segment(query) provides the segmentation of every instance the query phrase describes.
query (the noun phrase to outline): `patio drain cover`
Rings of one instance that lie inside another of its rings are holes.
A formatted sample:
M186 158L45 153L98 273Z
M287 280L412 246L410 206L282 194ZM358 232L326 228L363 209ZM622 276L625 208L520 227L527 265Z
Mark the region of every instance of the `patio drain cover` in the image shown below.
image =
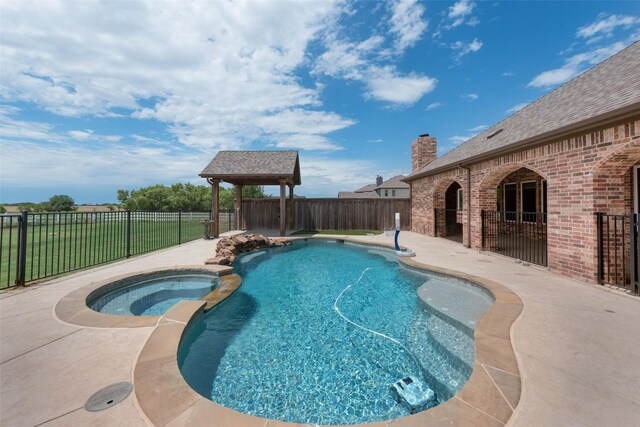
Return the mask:
M125 399L130 394L133 389L132 383L127 382L122 382L110 385L94 393L86 402L84 406L87 411L95 412L104 410L114 406Z

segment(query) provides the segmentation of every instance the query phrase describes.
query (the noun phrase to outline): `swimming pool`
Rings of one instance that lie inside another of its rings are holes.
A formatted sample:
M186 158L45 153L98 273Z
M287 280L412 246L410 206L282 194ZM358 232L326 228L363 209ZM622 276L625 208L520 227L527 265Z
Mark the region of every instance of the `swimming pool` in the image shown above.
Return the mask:
M164 272L134 277L125 281L112 284L91 294L87 299L87 305L92 309L101 313L126 316L157 316L163 314L180 300L192 300L199 299L213 290L220 282L219 276L214 274L193 273L176 271L166 271Z
M458 279L412 270L399 264L393 252L333 241L311 240L295 242L290 246L265 250L239 257L234 266L243 279L243 286L223 304L193 320L184 335L178 353L178 362L183 376L195 391L221 405L248 414L284 421L324 424L349 424L387 420L408 415L408 410L393 399L391 384L407 376L419 378L434 389L440 404L460 390L471 374L474 359L473 332L477 319L494 300L484 289Z

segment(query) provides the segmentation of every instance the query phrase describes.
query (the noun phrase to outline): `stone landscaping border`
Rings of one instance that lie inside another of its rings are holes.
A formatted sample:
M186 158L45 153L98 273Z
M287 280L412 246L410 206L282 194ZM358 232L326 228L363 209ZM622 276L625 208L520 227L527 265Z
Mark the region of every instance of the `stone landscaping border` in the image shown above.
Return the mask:
M461 425L468 426L502 426L509 420L520 399L521 387L521 378L510 336L511 326L523 311L523 302L514 292L502 285L487 279L420 263L412 259L400 258L401 262L412 267L449 275L476 283L489 291L495 297L495 302L479 320L474 334L475 346L474 370L466 384L454 397L434 408L412 415L383 422L362 424L371 427L396 426L400 427ZM134 368L134 392L138 406L152 424L166 426L225 426L236 425L249 427L302 426L306 425L266 419L241 413L217 404L196 393L185 381L178 368L177 353L184 332L190 323L203 313L206 303L202 301L181 301L166 313L147 341ZM365 245L391 248L389 244L367 243L346 237L338 237L337 239ZM337 237L310 237L335 240Z
M100 313L88 307L87 302L96 292L105 293L122 286L122 282L133 280L137 277L143 278L159 273L180 271L180 272L216 274L223 278L234 270L228 266L204 265L195 265L191 266L182 266L167 268L159 268L117 276L109 279L93 283L72 292L59 300L54 309L55 314L60 321L86 327L111 328L130 328L155 326L162 316L123 316ZM228 284L218 290L218 294L229 287ZM215 291L214 290L204 298L210 297ZM226 284L225 279L221 285Z

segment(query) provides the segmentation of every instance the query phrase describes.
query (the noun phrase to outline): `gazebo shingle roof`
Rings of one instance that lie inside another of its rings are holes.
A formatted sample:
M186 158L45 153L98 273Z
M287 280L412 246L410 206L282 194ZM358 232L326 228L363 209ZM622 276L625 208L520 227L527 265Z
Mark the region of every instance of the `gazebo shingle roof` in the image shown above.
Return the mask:
M272 151L219 151L199 175L204 178L220 179L226 182L241 184L255 184L262 185L277 184L279 179L286 179L296 185L300 185L301 181L298 152L294 150L274 150Z
M461 162L470 161L492 155L498 155L502 152L535 143L548 135L572 131L593 121L600 120L627 110L640 112L640 42L636 42L565 84L549 93L459 146L408 176L404 181L410 181L421 176L429 175L434 171L452 167Z

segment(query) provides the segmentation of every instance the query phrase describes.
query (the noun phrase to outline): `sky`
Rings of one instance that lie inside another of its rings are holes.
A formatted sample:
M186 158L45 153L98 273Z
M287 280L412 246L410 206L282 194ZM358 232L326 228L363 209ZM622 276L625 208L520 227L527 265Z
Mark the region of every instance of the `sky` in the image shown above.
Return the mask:
M302 183L295 193L309 197L337 197L338 191L350 191L375 181L376 174L386 178L411 172L410 145L422 132L437 137L439 156L639 39L640 39L640 2L482 2L476 1L438 2L407 0L375 1L54 1L3 0L0 4L0 203L40 202L55 194L69 194L78 203L116 203L117 190L180 182L207 183L197 175L219 150L299 149ZM276 187L266 187L267 192L277 194Z

